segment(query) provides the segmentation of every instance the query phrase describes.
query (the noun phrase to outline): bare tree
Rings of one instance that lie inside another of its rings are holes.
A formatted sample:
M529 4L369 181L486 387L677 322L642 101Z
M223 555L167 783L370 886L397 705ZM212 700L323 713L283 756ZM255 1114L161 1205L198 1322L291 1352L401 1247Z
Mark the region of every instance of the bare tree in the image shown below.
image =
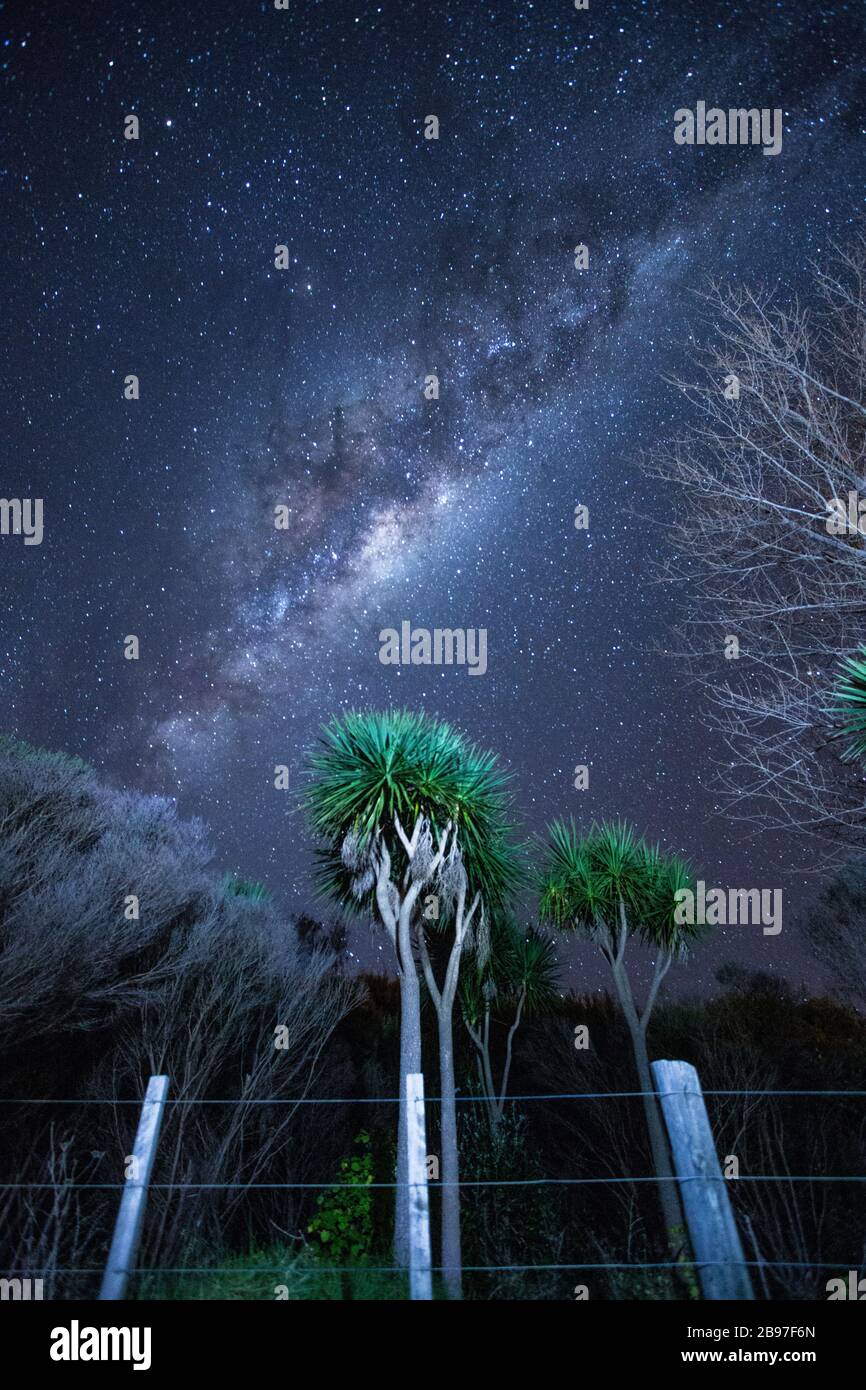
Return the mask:
M866 1013L866 954L863 949L866 938L866 862L859 860L843 866L820 890L802 912L799 922L800 929L822 963L833 971L836 993L862 1012Z
M686 606L676 645L684 665L708 695L709 721L721 732L726 752L718 770L718 785L731 814L752 822L812 836L822 863L866 847L863 774L840 760L839 719L834 708L834 667L862 644L866 625L866 527L848 523L849 494L866 495L866 230L846 248L835 247L825 268L814 267L814 305L781 304L774 294L714 284L700 297L713 329L711 345L696 354L697 382L674 381L694 405L700 420L682 437L654 451L641 461L647 474L677 484L681 498L670 527L672 544L662 577L685 586Z

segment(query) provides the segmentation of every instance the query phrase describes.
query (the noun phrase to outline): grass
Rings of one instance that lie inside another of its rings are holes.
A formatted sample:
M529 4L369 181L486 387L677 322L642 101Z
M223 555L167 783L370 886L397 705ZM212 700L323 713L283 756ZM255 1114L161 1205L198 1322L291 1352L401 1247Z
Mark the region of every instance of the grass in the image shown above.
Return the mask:
M407 1276L396 1272L379 1272L375 1265L368 1269L360 1266L351 1273L331 1273L326 1262L306 1250L299 1254L285 1245L276 1244L242 1253L224 1253L214 1261L214 1269L206 1269L202 1262L193 1274L140 1272L130 1296L139 1301L267 1300L272 1301L403 1301L408 1297ZM387 1256L381 1263L390 1263Z

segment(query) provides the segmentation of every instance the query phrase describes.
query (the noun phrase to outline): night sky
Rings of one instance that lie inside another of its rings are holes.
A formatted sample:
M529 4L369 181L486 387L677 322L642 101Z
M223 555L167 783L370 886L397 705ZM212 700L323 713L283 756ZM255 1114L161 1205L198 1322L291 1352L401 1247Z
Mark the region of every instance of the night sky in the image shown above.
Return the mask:
M711 276L802 291L809 268L863 211L862 6L852 3L595 0L581 13L568 1L294 0L285 12L262 0L58 0L0 7L4 124L0 162L6 268L2 341L3 496L45 498L44 544L0 538L4 606L0 652L0 724L27 740L82 755L115 783L174 796L180 813L207 819L220 866L262 880L290 911L311 905L309 838L297 803L305 755L321 722L351 707L409 706L440 715L503 756L528 832L557 815L625 817L723 886L784 886L789 914L802 887L802 847L748 836L717 813L709 781L718 750L704 730L697 696L663 646L677 615L678 595L651 581L673 499L639 472L637 455L687 425L687 405L661 377L684 370L701 325L693 294ZM784 109L783 149L675 146L673 111L697 103ZM488 672L381 665L378 632L401 624L488 629ZM790 929L775 939L734 927L680 975L681 988L708 989L719 960L732 957L795 977L816 972ZM571 950L569 985L593 988L602 975ZM273 789L274 764L289 765L293 792ZM362 960L378 959L362 926L352 941ZM590 790L573 790L573 769L590 763ZM123 660L125 635L140 637L141 660ZM274 506L290 506L291 529L274 530ZM140 376L141 400L123 399L127 374ZM421 393L427 373L441 378L438 402ZM140 140L123 139L126 115L139 116ZM590 507L589 532L573 527L578 503ZM275 245L289 246L290 269L274 269ZM576 243L589 246L589 270L574 269ZM440 140L423 139L428 114L440 118Z

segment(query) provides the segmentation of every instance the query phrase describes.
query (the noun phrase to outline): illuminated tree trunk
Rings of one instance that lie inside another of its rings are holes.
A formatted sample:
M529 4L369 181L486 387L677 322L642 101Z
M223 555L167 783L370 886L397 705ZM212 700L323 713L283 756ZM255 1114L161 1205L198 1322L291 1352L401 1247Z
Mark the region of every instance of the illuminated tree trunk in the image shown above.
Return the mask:
M413 947L413 927L419 893L434 879L442 864L445 846L451 830L450 821L439 839L438 847L433 854L427 821L419 815L409 840L396 816L394 828L405 850L409 866L402 880L402 892L391 879L391 855L383 834L379 834L371 858L375 879L375 896L379 914L395 950L400 987L400 1061L394 1232L394 1263L406 1269L409 1264L409 1213L406 1079L408 1075L422 1072L420 987ZM419 851L428 857L423 865L416 861Z
M450 1299L462 1299L462 1265L460 1219L459 1163L454 1070L453 1013L463 947L481 898L477 893L469 910L465 913L466 879L461 873L462 880L455 907L454 936L442 989L438 987L428 952L422 923L419 928L418 938L425 979L437 1013L439 1038L441 1098L440 1127L442 1154L442 1262L444 1283Z
M406 1118L406 1076L422 1072L421 1022L420 1011L420 985L413 960L409 971L401 967L400 980L400 1040L398 1130L394 1234L395 1264L408 1268L409 1260L408 1176L408 1142Z
M670 956L660 952L647 1002L641 1016L636 1007L624 959L627 932L624 905L620 904L620 932L616 951L607 953L618 995L630 1036L635 1064L638 1075L654 1170L656 1176L667 1241L673 1257L679 1259L686 1243L685 1224L661 1113L652 1078L646 1044L646 1031L659 987L670 964Z
M458 1139L457 1133L453 1044L453 1007L443 1007L439 1014L439 1040L441 1099L440 1128L442 1148L442 1253L443 1277L448 1297L458 1300L462 1298L462 1271Z

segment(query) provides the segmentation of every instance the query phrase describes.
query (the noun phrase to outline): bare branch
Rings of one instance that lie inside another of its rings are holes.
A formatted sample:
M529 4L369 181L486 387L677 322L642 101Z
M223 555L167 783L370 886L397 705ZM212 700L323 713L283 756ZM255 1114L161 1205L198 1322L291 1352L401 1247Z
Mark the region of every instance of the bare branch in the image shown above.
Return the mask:
M835 525L834 498L847 510L849 493L866 498L866 230L815 274L815 307L780 306L770 294L715 284L699 297L713 328L712 345L697 354L698 380L675 382L695 407L697 424L686 434L641 460L648 475L676 484L680 498L669 527L670 553L659 578L683 587L685 614L671 647L687 675L701 684L707 697L707 722L720 734L723 748L715 782L729 814L758 828L781 828L810 836L823 864L866 848L866 784L858 769L841 760L840 731L832 693L837 662L860 648L866 631L866 526ZM738 637L739 657L725 660L724 644L729 635ZM740 399L726 399L724 382L736 376Z

